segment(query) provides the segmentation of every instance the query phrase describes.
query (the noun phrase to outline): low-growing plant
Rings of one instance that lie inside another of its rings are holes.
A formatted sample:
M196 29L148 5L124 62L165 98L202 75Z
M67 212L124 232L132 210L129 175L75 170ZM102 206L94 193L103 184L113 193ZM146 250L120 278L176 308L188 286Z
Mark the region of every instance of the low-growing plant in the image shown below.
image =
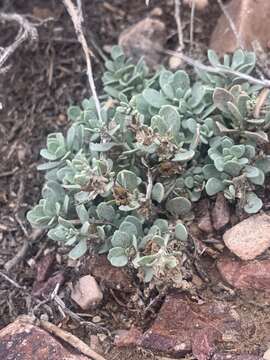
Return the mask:
M130 265L143 272L145 281L149 281L154 277L159 279L172 269L180 269L189 234L184 223L189 220L193 205L203 196L215 197L221 191L231 203L236 203L250 214L258 212L263 204L256 192L258 187L264 187L265 177L270 171L270 158L264 150L268 137L270 117L269 96L262 96L263 89L249 84L240 77L230 73L212 74L200 71L197 80L193 82L185 71L171 72L162 68L155 74L151 76L142 59L136 66L126 59L120 47L113 47L111 60L106 62L106 71L103 78L104 90L100 120L93 99L85 99L80 106L72 106L67 110L71 125L65 136L61 133L50 134L47 139L47 147L39 153L47 161L38 168L46 171L46 182L42 191L42 200L26 215L32 226L48 229L49 238L71 248L69 255L74 259L81 257L88 249L99 254L106 253L112 265L120 267ZM214 52L209 51L209 60L212 65L249 74L255 66L255 55L238 49L232 57L226 55L222 64Z

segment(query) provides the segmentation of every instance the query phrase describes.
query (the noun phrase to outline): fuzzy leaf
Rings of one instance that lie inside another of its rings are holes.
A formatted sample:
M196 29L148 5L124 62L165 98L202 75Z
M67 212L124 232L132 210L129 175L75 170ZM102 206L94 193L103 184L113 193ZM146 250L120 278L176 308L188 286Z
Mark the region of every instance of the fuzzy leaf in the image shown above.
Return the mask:
M175 228L175 235L177 239L182 241L186 241L188 237L188 233L186 228L182 223L178 223Z
M85 254L87 250L87 245L86 240L83 239L70 251L68 255L71 259L75 260L79 258Z
M224 190L225 187L222 181L218 179L214 178L210 178L207 182L205 188L206 191L209 196L212 196Z
M263 205L262 201L255 193L251 192L247 194L246 200L246 204L244 207L245 212L252 214L256 213L261 209Z
M115 211L113 207L114 206L109 205L104 202L101 202L97 207L96 211L99 219L108 221L112 221L114 219L115 215Z
M159 203L161 203L164 197L165 191L164 186L160 183L155 183L155 184L152 189L152 199L158 202Z
M125 266L128 262L128 258L125 252L125 251L126 250L121 247L115 247L109 250L108 259L110 261L112 265L117 267L121 267Z
M167 201L166 205L166 209L173 215L177 217L180 216L186 215L191 209L191 205L190 201L186 198L182 197L177 197Z

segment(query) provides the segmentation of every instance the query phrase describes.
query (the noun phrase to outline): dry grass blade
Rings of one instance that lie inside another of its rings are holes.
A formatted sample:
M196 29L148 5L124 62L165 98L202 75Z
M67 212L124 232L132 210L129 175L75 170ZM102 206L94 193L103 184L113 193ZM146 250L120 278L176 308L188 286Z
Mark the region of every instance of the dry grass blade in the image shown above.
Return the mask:
M101 108L100 103L98 98L94 81L91 61L90 56L90 51L87 44L83 31L82 26L83 15L81 2L79 2L79 9L77 9L71 0L62 0L70 16L74 26L78 40L80 43L84 52L87 68L88 79L93 98L95 102L96 108L100 122L102 121L101 112Z
M180 50L183 50L184 46L183 32L181 18L180 7L181 5L180 0L175 0L175 14L174 14L177 27L178 39Z
M12 14L0 13L0 21L3 22L10 21L18 23L20 27L14 42L10 45L4 48L0 48L0 74L5 72L10 68L6 64L8 59L22 43L29 39L30 43L36 41L38 38L38 34L36 29L24 16L17 14Z
M234 75L247 81L254 84L261 85L261 86L269 88L270 86L270 80L265 79L261 80L249 75L236 71L222 67L218 67L209 66L205 65L200 62L196 60L194 60L190 57L179 52L168 50L166 50L165 53L175 56L180 58L190 65L194 67L205 71L211 73L218 74L222 74Z

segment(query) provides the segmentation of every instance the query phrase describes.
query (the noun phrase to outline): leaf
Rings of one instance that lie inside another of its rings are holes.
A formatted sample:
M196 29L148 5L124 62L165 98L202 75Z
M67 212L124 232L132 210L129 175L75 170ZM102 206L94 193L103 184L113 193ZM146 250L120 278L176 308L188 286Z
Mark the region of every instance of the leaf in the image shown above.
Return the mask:
M219 60L219 58L215 51L214 51L210 49L209 48L207 55L208 55L208 59L210 63L213 67L217 67L221 65L221 64Z
M158 259L158 255L156 254L152 255L149 255L141 257L135 260L135 266L137 267L144 266L148 267L152 267Z
M233 161L226 161L224 165L224 171L232 176L238 176L240 173L243 167L243 166L238 163L239 162Z
M126 254L124 249L121 247L115 247L109 250L108 259L113 266L118 267L122 267L128 264L128 258Z
M140 182L140 180L135 173L132 172L128 170L121 170L117 175L117 182L123 187L132 192L136 189Z
M76 211L79 218L82 224L84 224L84 223L89 221L89 216L88 212L83 204L79 205L76 206Z
M260 172L258 168L257 167L248 165L248 166L245 167L245 172L247 177L250 178L257 178L255 177L259 176Z
M164 186L160 183L155 183L155 184L152 189L152 199L158 202L159 203L161 203L164 197L165 191Z
M115 211L113 207L114 206L109 205L104 202L102 202L97 206L96 211L99 219L108 221L112 221L114 219L115 215Z
M71 259L75 260L79 258L85 254L87 250L87 244L85 239L83 239L70 251L68 255Z
M90 143L90 145L89 146L91 151L98 152L104 152L108 151L118 144L117 144L113 142L109 142L107 143Z
M224 190L225 187L222 181L218 179L214 178L210 178L207 182L205 187L206 193L210 196L212 196Z
M245 212L252 214L256 213L261 209L263 205L262 201L255 193L251 192L249 194L248 192L246 199L246 203L244 207Z
M81 112L81 110L79 106L73 106L69 107L67 114L68 114L68 118L74 121L78 120L80 118L82 110Z
M246 151L245 145L233 145L230 150L230 151L233 155L239 159L245 154L245 149Z
M218 178L220 174L219 172L213 164L208 164L203 167L203 173L205 177L206 181L207 180L211 178Z
M116 230L113 235L111 242L114 248L115 247L128 248L131 244L131 237L128 233L118 230Z
M167 201L166 205L166 209L173 215L176 216L176 217L185 215L190 212L191 208L191 204L189 200L187 198L181 197L177 197Z
M270 156L266 156L262 159L260 159L255 162L256 167L260 168L265 174L268 174L270 171Z
M188 239L188 233L186 228L182 223L178 223L175 227L175 235L178 240L185 241Z
M168 221L164 219L156 219L153 226L159 227L157 228L162 232L160 233L164 233L168 232L169 224L168 226Z
M119 228L119 230L128 234L129 236L136 235L138 234L137 227L133 224L135 223L130 222L125 220L125 221L122 222Z
M234 101L234 97L226 90L221 88L217 88L214 90L213 97L213 101L215 105L220 111L224 112L228 112L228 102L232 102Z
M195 153L195 151L193 150L187 150L185 151L176 153L176 154L172 160L173 161L180 162L184 162L189 161L194 157Z
M263 171L259 169L258 170L259 174L255 177L250 177L250 180L253 184L258 185L263 185L265 181L265 175Z
M177 134L179 132L180 128L180 116L176 108L170 105L165 105L163 106L162 106L159 112L159 114L164 120L167 126L168 131L171 131L173 135Z
M164 96L161 93L156 90L149 88L147 89L145 89L142 94L146 102L151 106L155 108L162 108L160 107L167 104L166 98L165 100Z

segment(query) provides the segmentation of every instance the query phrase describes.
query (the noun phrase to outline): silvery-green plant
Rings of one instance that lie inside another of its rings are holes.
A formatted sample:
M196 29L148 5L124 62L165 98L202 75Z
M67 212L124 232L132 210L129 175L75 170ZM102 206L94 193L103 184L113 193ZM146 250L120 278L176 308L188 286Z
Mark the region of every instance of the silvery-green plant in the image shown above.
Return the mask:
M249 84L238 76L222 73L223 68L249 73L255 66L255 55L238 50L232 57L226 56L222 64L215 53L209 51L209 61L221 71L217 74L202 72L197 80L192 81L185 71L170 72L162 68L155 74L149 74L143 60L137 65L126 59L120 47L113 47L112 59L106 62L107 70L103 77L104 94L101 98L101 117L97 113L93 98L83 100L81 106L72 106L67 110L71 125L66 134L56 133L48 135L46 148L41 150L41 156L47 161L38 167L46 173L46 182L42 191L42 199L26 216L33 226L48 229L49 238L71 249L69 255L75 260L89 251L99 254L106 253L113 266L130 266L143 273L146 282L153 278L162 279L167 272L180 271L182 257L188 242L188 232L184 222L190 221L193 204L205 195L213 198L221 191L231 203L236 203L248 213L257 213L263 205L257 194L257 189L264 186L265 178L270 171L270 157L264 152L264 144L268 142L269 110L269 97L262 94L262 90Z

